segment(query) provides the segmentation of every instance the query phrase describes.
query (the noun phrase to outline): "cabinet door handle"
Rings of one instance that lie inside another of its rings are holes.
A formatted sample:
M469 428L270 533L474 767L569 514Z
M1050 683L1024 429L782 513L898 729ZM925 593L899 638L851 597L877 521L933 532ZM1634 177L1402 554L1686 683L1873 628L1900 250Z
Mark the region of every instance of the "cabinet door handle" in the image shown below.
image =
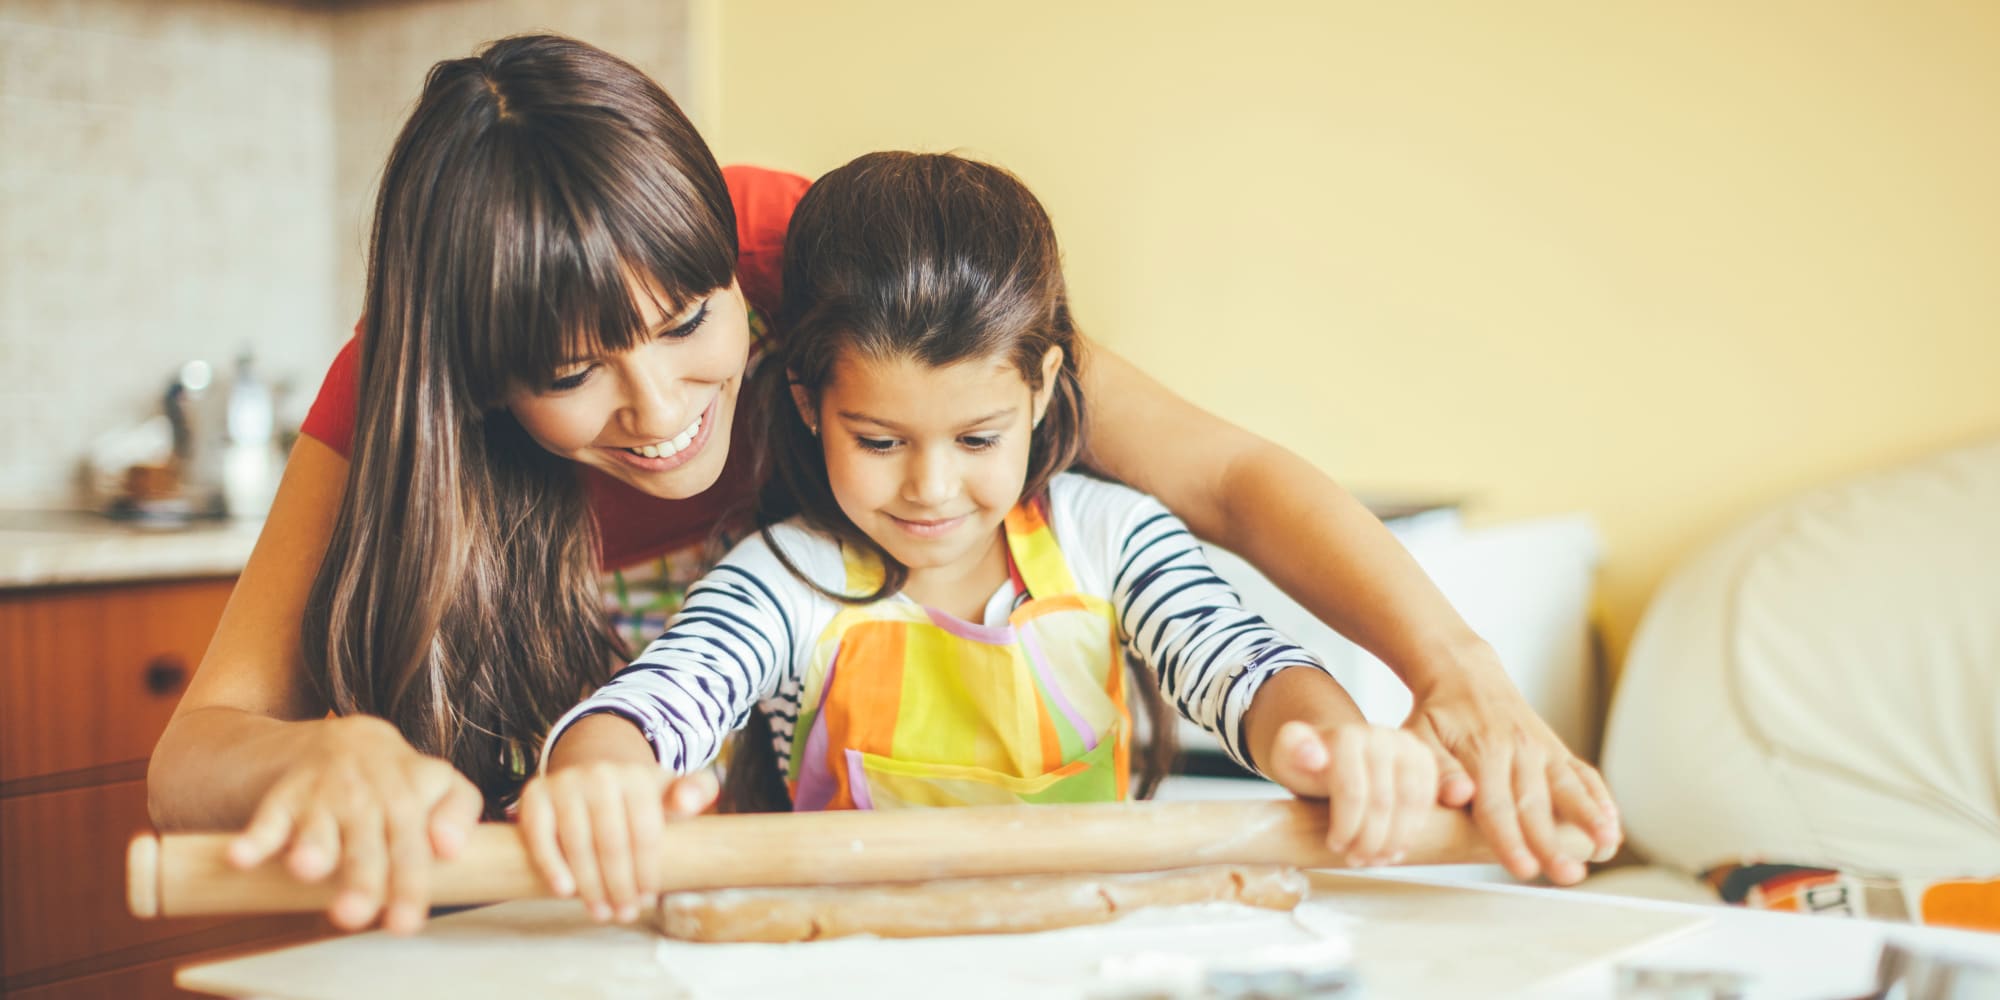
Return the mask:
M177 654L165 654L155 658L148 663L144 672L144 683L151 694L163 696L178 693L185 685L188 673L185 660Z

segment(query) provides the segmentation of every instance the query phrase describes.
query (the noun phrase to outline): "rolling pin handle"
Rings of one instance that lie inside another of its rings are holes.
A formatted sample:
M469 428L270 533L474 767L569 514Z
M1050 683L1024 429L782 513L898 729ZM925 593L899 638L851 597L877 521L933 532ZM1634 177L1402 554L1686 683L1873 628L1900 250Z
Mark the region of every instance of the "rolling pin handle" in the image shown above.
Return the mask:
M136 834L128 846L127 869L128 907L134 916L145 920L160 916L160 841L155 833L149 831Z

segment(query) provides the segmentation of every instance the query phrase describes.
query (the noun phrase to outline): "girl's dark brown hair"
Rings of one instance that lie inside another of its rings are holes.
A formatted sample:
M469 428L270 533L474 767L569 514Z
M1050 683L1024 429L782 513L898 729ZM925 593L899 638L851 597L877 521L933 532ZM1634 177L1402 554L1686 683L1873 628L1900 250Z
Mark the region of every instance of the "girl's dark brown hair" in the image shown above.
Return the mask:
M883 152L861 156L818 180L797 205L786 236L778 348L752 379L753 408L768 429L757 510L767 544L801 581L849 604L873 602L902 589L909 571L846 517L832 495L820 442L801 419L790 393L794 385L816 398L844 354L876 360L911 358L933 367L992 357L1008 358L1032 391L1042 391L1042 360L1052 346L1064 352L1046 411L1033 433L1023 497L1041 494L1052 477L1076 462L1084 437L1085 407L1079 379L1081 341L1071 317L1055 232L1041 204L1020 180L1000 167L946 154ZM885 570L884 582L873 594L853 595L820 589L792 564L768 528L795 515L811 528L875 555ZM726 806L747 811L789 807L775 767L767 723L755 712L724 782ZM1173 715L1148 675L1133 684L1145 705L1153 737L1139 792L1148 796L1173 755Z
M604 615L597 583L596 534L576 465L539 447L499 404L513 386L542 388L567 356L629 349L646 336L634 285L670 316L732 280L737 250L734 215L720 169L685 116L656 84L625 61L573 39L542 35L501 39L474 56L436 64L390 155L375 208L360 352L359 408L345 496L305 614L303 645L308 669L335 712L376 714L394 723L417 749L446 758L480 787L492 816L534 770L540 741L556 718L608 675L625 653Z

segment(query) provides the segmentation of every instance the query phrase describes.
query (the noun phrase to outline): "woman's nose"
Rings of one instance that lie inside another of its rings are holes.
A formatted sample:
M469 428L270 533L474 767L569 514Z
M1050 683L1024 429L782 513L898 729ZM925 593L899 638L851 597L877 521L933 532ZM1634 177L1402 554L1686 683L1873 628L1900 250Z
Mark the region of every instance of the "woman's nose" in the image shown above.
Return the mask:
M627 432L649 443L669 439L680 432L693 417L686 412L685 400L672 379L635 367L624 379L626 395L621 415Z

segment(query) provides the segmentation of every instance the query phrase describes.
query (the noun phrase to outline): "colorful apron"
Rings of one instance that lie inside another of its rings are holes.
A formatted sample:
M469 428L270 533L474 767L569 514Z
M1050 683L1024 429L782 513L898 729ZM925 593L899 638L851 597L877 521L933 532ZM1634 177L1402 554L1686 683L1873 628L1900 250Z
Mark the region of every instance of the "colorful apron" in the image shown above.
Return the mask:
M1046 520L1046 499L1018 505L1003 522L1011 574L1028 596L1000 627L971 623L900 597L842 610L821 635L804 678L799 722L787 774L796 810L1120 801L1128 794L1130 728L1115 613L1109 601L1079 591ZM883 577L873 555L845 550L848 593L872 593Z

